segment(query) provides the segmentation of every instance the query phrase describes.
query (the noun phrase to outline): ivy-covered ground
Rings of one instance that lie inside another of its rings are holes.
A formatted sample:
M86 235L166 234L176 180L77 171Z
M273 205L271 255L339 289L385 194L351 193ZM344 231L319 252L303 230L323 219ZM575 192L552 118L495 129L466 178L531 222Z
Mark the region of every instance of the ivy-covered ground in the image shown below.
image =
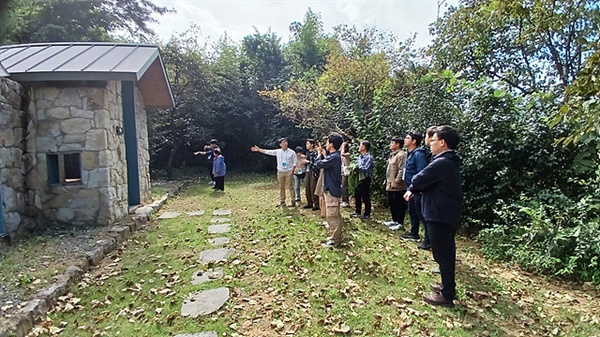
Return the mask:
M454 309L433 307L421 301L421 296L439 276L430 271L434 265L430 252L418 250L414 242L404 242L399 237L402 232L391 232L380 223L388 218L388 210L376 209L372 219L366 222L349 218L350 209L344 209L346 242L341 249L327 249L320 246L326 234L318 213L299 208L278 208L275 176L244 175L226 178L226 194L214 193L204 181L191 186L179 196L171 199L162 211L207 211L204 216L157 221L138 233L96 268L88 273L33 332L30 336L166 336L212 330L223 336L323 336L330 335L387 336L600 336L600 296L593 287L546 279L523 272L514 266L491 263L483 258L476 243L458 238L458 301ZM192 274L215 266L203 266L197 262L200 251L209 248L207 229L212 209L229 208L233 211L229 247L236 248L236 254L223 264L225 278L200 285L191 285ZM181 317L179 313L184 297L195 291L215 288L226 285L231 291L231 299L216 313L195 319Z

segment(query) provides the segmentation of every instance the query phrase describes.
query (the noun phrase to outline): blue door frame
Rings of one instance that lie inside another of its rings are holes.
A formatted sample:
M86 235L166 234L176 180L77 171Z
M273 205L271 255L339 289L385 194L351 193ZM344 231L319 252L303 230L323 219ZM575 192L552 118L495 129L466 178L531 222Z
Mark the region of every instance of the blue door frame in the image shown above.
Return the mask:
M128 192L128 203L130 206L140 204L140 187L138 157L138 149L137 138L136 121L135 104L134 85L132 81L122 81L122 100L123 122L124 136L126 151L127 172Z

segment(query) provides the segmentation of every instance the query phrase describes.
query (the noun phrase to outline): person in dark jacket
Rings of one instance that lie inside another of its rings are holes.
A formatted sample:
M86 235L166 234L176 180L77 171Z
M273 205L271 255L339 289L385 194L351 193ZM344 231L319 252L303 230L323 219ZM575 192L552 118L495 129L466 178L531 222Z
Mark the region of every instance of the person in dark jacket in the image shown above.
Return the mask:
M326 218L328 226L328 234L327 242L321 244L325 247L333 247L339 245L342 239L342 221L340 209L340 202L342 194L342 162L339 150L342 144L343 140L340 134L334 132L329 135L325 149L320 149L320 155L314 165L319 169L323 169L323 195L325 200Z
M422 135L415 131L409 131L404 140L404 145L408 151L405 163L403 178L407 186L410 186L413 177L425 168L428 164L427 156L425 150L419 147L422 139ZM410 232L404 234L400 237L405 240L416 241L420 240L419 230L421 218L423 218L421 212L421 195L417 192L408 202L408 206L411 223ZM424 226L424 240L422 245L418 245L421 249L430 249L427 226Z
M411 185L404 196L407 201L416 193L422 192L422 214L428 227L431 247L434 259L439 265L442 280L442 284L433 284L429 287L434 293L423 295L424 301L431 304L452 307L456 292L455 274L456 254L455 235L461 219L463 207L463 196L460 170L461 158L456 154L455 150L459 143L458 131L450 126L439 126L430 141L431 151L434 156L432 162L412 179Z

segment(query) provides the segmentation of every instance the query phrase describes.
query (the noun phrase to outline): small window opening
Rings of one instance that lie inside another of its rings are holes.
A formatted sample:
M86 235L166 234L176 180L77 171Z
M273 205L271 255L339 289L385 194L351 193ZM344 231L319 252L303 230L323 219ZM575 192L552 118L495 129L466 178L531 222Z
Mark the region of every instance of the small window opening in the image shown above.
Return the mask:
M50 185L81 184L81 153L68 153L66 154L47 154L48 178L48 182Z

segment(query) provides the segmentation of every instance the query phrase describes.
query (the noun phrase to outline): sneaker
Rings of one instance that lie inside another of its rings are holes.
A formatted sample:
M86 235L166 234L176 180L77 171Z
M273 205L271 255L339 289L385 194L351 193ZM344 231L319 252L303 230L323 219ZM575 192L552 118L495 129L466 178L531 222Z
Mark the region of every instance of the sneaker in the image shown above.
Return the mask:
M349 207L350 205L350 204L346 202L343 202L339 205L342 207Z
M308 209L313 208L312 204L308 204L302 207L305 209Z
M417 246L419 249L426 250L431 250L431 246L430 244L422 243Z
M330 248L334 248L338 246L338 244L330 240L329 240L326 242L321 244L322 247Z
M403 228L404 227L400 224L397 224L393 226L389 226L389 229L393 231L399 230Z
M389 221L382 223L386 226L389 227L393 226L398 225L398 223L392 220L393 221Z
M295 201L299 203L300 201L301 203L301 199L296 199Z
M209 183L208 181L208 185L215 185L215 182L214 181L210 181Z
M360 213L354 212L350 214L350 217L357 218L355 217L360 217L361 215Z
M363 220L367 220L371 217L368 215L363 215L361 218L361 220L365 221Z
M418 236L416 236L411 233L406 233L400 236L403 240L412 241L419 241L420 239L420 237Z
M438 292L438 293L427 294L423 295L423 300L428 303L433 305L437 305L451 308L455 306L454 305L453 300L446 300L442 294Z
M329 222L325 221L321 223L322 226L328 229L329 227L328 223Z
M441 274L441 272L439 266L435 266L433 267L429 270L433 273L437 274Z
M431 291L438 293L443 289L443 286L441 284L437 284L433 283L435 284L430 284L430 287Z

